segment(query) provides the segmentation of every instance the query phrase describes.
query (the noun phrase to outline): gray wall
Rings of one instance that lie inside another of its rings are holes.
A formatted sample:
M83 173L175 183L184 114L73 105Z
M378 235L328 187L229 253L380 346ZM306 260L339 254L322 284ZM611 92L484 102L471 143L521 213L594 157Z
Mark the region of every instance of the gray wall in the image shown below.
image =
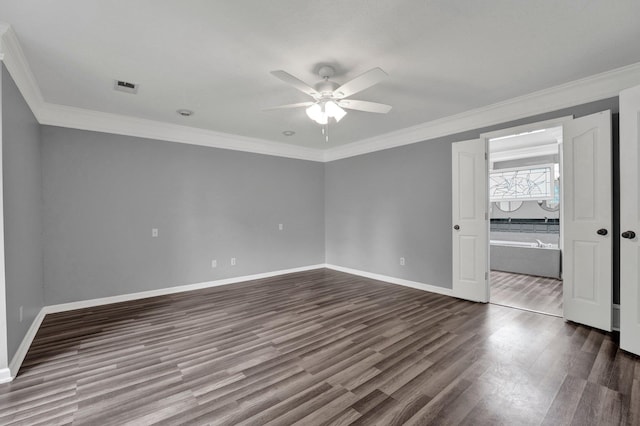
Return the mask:
M5 67L2 64L2 136L5 250L5 275L6 281L8 353L9 361L13 357L31 324L43 305L43 261L42 238L42 184L41 161L40 127ZM23 321L19 321L19 307L23 306Z
M44 245L45 301L47 305L123 294L324 263L324 165L320 163L80 130L42 126L44 217ZM152 228L159 228L159 237L152 239ZM230 266L230 257L237 257L237 266ZM211 268L211 259L217 259L218 268ZM277 230L280 223L284 225L284 231Z
M439 138L415 144L334 161L326 164L325 198L326 202L326 255L327 263L415 281L451 289L452 272L451 245L451 143L478 138L481 133L569 115L578 117L609 109L618 113L618 98L612 98L536 116ZM619 281L614 273L614 301L618 295ZM399 256L406 257L406 267L399 266ZM619 215L614 202L614 218ZM618 116L614 115L614 129ZM614 145L617 135L614 130Z
M46 126L41 127L44 224L45 305L117 295L316 264L324 262L449 288L451 284L451 142L479 137L479 133L572 114L578 117L607 109L618 110L617 97L568 109L325 164L123 136ZM38 222L39 172L38 163L27 159L28 165L16 168L32 191L16 191L33 205L18 209L32 212L19 220ZM29 111L32 139L32 157L37 158L38 127ZM20 97L22 107L4 107L5 111L24 116L28 109ZM27 313L34 313L42 303L41 292L37 303L24 305ZM38 256L39 238L29 237L30 249ZM38 291L42 291L42 271L35 267L28 272L39 277ZM28 235L38 235L42 225L32 225ZM159 228L160 237L151 238L151 228ZM2 97L16 96L15 86ZM230 257L237 257L237 266L230 266ZM218 268L211 268L211 259L218 259ZM406 266L399 266L400 257L406 257ZM618 287L616 282L613 299L617 301ZM278 223L284 223L284 231L278 231Z
M451 214L451 149L449 144L437 143L419 143L332 162L326 164L326 258L328 263L444 287L451 287L451 270L441 265L451 263L451 243L449 222ZM406 266L399 266L399 257L405 257Z

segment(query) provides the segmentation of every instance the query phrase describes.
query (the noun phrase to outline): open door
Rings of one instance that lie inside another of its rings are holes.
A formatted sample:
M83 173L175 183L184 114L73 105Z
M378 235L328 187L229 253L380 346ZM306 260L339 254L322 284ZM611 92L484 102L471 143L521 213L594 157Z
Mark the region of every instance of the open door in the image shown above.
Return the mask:
M620 193L621 223L620 258L620 347L625 350L640 355L640 242L638 236L640 232L640 174L638 170L640 163L640 86L620 92Z
M562 203L564 207L563 291L564 313L565 319L609 331L611 330L612 314L612 200L611 131L611 111L606 111L570 121L563 126L563 148Z
M483 140L479 139L455 143L452 146L452 180L453 184L452 193L453 198L452 207L453 273L453 295L460 298L476 301L488 302L488 237L487 214L487 172L486 147Z

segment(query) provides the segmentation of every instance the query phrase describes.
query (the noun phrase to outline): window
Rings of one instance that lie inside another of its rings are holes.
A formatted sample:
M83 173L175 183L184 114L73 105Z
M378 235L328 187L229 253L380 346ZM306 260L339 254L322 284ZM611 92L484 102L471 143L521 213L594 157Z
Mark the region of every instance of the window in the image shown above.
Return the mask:
M555 195L554 192L554 164L546 164L548 165L532 166L495 170L490 172L489 177L489 196L491 201L547 200L553 200Z

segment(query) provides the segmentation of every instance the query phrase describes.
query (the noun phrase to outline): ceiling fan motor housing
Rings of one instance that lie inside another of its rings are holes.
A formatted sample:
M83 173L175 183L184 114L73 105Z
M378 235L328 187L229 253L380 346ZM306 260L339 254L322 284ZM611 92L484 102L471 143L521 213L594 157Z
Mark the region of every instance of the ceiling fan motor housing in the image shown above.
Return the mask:
M318 73L321 78L327 80L325 79L331 78L334 74L335 76L335 71L333 67L327 65L323 65L318 69Z
M319 93L324 97L330 97L333 93L339 86L340 85L332 81L326 79L314 85L315 90Z

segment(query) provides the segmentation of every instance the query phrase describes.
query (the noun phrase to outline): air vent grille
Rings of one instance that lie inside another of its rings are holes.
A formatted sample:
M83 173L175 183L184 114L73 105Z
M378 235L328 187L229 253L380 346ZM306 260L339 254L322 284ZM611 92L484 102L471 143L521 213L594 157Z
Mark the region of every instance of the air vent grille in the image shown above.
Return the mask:
M136 94L138 90L139 85L135 83L128 82L120 80L115 80L114 83L114 90L119 91L127 93Z

